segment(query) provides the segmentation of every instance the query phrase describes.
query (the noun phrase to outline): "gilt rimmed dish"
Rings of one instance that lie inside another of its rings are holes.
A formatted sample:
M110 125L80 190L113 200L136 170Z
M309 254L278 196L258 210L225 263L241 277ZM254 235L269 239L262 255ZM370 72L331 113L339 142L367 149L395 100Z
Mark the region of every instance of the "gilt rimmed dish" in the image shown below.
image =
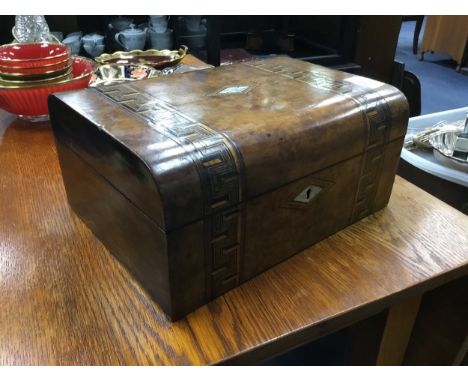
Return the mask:
M150 66L156 69L160 69L171 66L174 66L180 63L187 53L188 49L186 46L182 45L178 50L170 50L166 49L162 50L151 49L147 50L133 50L128 52L118 51L110 54L106 53L95 58L96 62L103 64L117 64L126 65L137 64Z

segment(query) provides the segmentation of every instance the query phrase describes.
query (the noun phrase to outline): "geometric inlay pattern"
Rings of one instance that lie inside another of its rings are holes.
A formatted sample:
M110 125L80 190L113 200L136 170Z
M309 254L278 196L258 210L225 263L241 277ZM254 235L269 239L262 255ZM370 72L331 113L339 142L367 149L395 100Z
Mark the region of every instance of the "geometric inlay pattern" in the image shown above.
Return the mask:
M206 243L208 247L206 252L212 254L206 259L210 262L207 265L210 276L207 287L207 293L210 298L216 297L239 284L239 276L240 262L242 258L243 229L242 225L244 220L241 209L238 205L213 215L211 219L206 220L205 229L205 238L210 238L210 241Z
M384 97L381 96L375 92L371 91L353 98L360 104L369 127L368 145L369 147L386 144L388 142L388 138L391 128L391 123L392 121L390 108Z
M376 147L368 151L364 154L363 163L356 196L353 210L352 219L353 222L358 220L368 215L372 212L372 204L377 190L379 177L380 177L381 169L384 157L384 153L381 146L380 147Z
M322 72L318 72L299 70L283 65L273 63L263 60L254 60L256 61L245 62L244 65L251 66L264 71L277 74L294 80L299 82L306 83L314 87L319 89L337 92L341 94L345 94L351 92L355 86L335 79L326 75Z
M243 245L241 213L227 213L226 209L232 208L237 209L242 196L242 160L239 153L232 142L218 132L180 112L175 107L152 96L129 84L117 84L93 88L123 108L142 119L152 128L179 144L196 165L200 180L203 197L203 203L205 216L210 216L206 223L205 235L208 235L205 242L209 244L205 254L209 268L208 290L210 295L215 296L221 294L220 290L225 290L226 286L238 282L238 266Z

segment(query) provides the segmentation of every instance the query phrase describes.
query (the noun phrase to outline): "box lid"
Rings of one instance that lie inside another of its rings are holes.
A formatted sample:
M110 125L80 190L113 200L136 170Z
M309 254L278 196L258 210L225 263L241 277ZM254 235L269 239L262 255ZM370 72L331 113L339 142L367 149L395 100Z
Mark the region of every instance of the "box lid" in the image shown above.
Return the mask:
M405 97L394 87L372 80L285 57L276 57L148 80L91 88L76 92L58 94L50 98L50 115L55 134L69 135L68 144L133 203L150 217L165 231L190 223L337 163L404 136L408 119L408 107Z

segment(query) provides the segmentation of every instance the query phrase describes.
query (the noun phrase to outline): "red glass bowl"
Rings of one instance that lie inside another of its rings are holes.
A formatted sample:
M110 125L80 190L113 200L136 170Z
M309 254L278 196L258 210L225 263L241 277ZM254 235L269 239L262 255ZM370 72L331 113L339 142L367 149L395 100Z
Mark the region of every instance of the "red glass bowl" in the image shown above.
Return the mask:
M92 75L95 69L95 67L92 61L81 57L74 57L72 64L72 78L60 82L42 86L19 87L9 86L0 86L0 107L8 112L15 114L21 117L31 117L46 116L48 113L48 107L47 100L49 95L53 93L69 91L82 89L88 87Z
M48 43L15 43L0 46L0 65L8 67L20 67L24 68L39 67L46 65L52 65L61 62L65 59L70 57L70 49L67 45Z
M0 63L0 74L16 76L29 76L46 74L60 71L66 68L71 65L71 61L69 57L67 57L56 63L33 67L11 66L5 66Z

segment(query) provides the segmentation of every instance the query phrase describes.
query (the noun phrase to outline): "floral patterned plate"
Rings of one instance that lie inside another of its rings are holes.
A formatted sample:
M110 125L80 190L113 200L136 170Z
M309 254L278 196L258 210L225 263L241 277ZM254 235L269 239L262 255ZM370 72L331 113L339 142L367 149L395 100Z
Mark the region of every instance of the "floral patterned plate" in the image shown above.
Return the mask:
M120 82L129 81L141 80L149 78L160 77L179 73L183 73L191 71L208 69L213 67L210 65L204 65L193 67L182 63L176 66L167 67L160 70L154 68L146 65L123 65L113 64L101 65L94 73L89 86L108 85Z
M106 85L117 82L126 81L132 81L155 77L158 76L159 71L150 66L134 64L129 65L109 64L99 66L97 70L94 73L91 80L90 86L95 86L103 84Z

